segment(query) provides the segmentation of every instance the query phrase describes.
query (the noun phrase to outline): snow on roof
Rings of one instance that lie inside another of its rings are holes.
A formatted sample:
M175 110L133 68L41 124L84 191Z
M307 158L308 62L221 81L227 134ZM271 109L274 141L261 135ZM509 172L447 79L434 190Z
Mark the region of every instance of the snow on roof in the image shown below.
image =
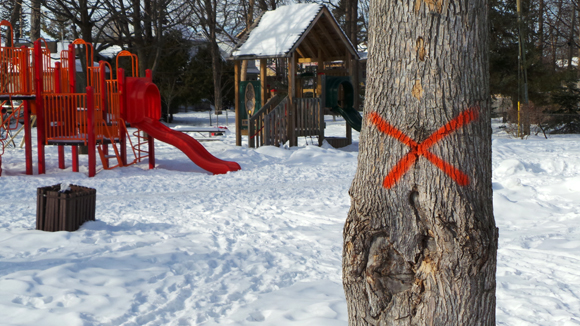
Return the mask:
M292 49L292 48L316 17L322 8L322 5L316 4L292 4L294 5L283 6L273 11L266 12L261 18L257 27L251 31L249 37L241 47L232 52L232 56L243 56L247 55L258 56L283 56Z

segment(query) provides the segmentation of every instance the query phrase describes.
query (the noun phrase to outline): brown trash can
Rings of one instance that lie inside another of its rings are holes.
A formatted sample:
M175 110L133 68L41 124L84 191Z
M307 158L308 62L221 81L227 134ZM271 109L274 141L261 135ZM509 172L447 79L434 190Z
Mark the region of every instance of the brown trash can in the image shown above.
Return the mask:
M52 186L37 188L37 206L36 229L46 231L76 231L86 221L95 221L96 197L96 189L74 185L70 185L70 190L64 192L60 192L60 185L54 185Z

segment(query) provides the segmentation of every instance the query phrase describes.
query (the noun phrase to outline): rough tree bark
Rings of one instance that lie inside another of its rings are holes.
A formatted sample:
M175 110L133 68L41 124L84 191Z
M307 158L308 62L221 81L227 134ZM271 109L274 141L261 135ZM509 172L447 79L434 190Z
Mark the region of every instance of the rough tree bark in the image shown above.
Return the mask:
M350 192L352 205L344 228L343 267L343 283L347 302L350 325L495 325L495 279L498 232L493 218L491 172L491 142L488 58L488 12L486 0L424 0L403 1L373 0L370 13L368 75L364 113L365 119L361 135L358 166Z

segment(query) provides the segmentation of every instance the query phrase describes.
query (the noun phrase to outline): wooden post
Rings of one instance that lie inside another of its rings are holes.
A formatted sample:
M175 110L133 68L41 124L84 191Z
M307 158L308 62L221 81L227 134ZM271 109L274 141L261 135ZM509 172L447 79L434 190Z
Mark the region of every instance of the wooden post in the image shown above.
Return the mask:
M320 97L320 101L319 122L320 123L319 128L320 128L319 133L319 146L322 146L324 139L324 130L325 128L324 113L326 105L326 91L325 93L326 85L326 76L323 74L319 74L320 86L322 90Z
M268 93L266 80L267 78L267 60L265 59L260 59L260 71L261 91L261 105L264 106L267 100L267 95Z
M261 103L262 107L265 105L268 99L267 78L267 59L260 59L260 75L261 89L260 93L261 97ZM260 135L258 140L256 138L256 147L263 145L264 139L264 131L263 120L260 116L257 120L257 133ZM256 111L262 108L256 108L255 112Z
M324 54L321 48L318 49L317 68L317 94L320 99L319 104L319 134L318 138L319 142L319 146L322 146L324 139L324 133L325 127L324 116L326 96L326 77L324 73Z
M288 95L289 103L287 117L288 121L287 125L288 129L287 133L290 146L296 146L295 132L295 108L294 104L296 80L296 59L294 51L288 59Z
M241 146L241 121L240 112L241 108L239 106L239 89L240 79L239 81L240 75L240 61L236 60L234 63L234 78L235 84L234 88L235 96L235 117L236 139L236 146Z
M347 49L347 54L345 58L346 67L349 75L351 76L351 81L352 79L352 67L351 56ZM348 145L352 144L352 127L346 121L346 135ZM356 93L352 95L356 96Z
M324 90L322 87L322 76L324 68L324 60L323 56L324 56L322 49L318 49L317 66L317 87L316 91L318 97L321 97Z

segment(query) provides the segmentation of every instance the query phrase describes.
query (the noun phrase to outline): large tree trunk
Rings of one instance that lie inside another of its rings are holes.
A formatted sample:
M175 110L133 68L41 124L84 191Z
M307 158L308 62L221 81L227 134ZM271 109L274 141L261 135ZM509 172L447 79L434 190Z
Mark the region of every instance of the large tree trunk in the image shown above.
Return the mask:
M486 0L430 1L400 1L374 0L370 14L368 76L364 114L365 118L361 135L358 169L350 191L352 205L344 229L343 266L343 283L347 301L350 325L495 325L495 276L498 232L493 218L491 172L491 143L488 53L488 13Z

